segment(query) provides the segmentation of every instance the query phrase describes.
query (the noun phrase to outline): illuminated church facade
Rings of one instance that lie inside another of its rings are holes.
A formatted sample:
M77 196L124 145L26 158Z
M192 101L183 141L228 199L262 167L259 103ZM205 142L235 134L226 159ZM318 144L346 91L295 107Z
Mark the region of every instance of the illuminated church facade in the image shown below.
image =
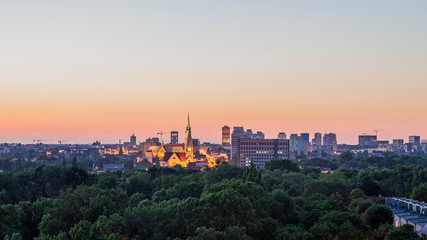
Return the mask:
M185 132L185 140L184 144L164 144L163 138L160 146L151 146L145 154L147 158L147 160L154 164L158 165L162 167L173 167L177 165L183 167L187 167L190 162L195 162L194 155L193 141L191 132L190 119L188 114L186 131Z

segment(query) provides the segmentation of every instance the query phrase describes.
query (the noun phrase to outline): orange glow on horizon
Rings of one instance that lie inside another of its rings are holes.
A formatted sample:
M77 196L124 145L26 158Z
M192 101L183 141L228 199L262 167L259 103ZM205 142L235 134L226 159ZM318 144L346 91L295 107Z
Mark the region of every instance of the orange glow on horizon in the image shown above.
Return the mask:
M85 1L77 0L70 4L61 2L50 4L33 1L3 1L0 5L0 29L2 36L0 51L0 142L17 142L32 143L32 139L46 139L45 143L56 143L60 138L70 143L90 143L99 140L103 143L115 143L128 141L133 131L139 142L160 132L179 131L180 142L184 142L184 134L188 111L191 118L192 136L204 142L221 143L221 126L240 126L264 132L267 138L276 138L279 132L292 133L310 132L310 139L315 132L335 132L339 143L356 144L358 134L380 129L379 140L401 138L407 141L409 135L420 135L422 139L427 139L427 37L425 1L409 4L397 1L388 4L385 11L384 4L367 1L339 4L334 2L313 1L309 6L299 1L279 1L269 4L259 1L243 4L217 0L213 5L200 1L191 1L183 3L150 1L95 1L88 5Z

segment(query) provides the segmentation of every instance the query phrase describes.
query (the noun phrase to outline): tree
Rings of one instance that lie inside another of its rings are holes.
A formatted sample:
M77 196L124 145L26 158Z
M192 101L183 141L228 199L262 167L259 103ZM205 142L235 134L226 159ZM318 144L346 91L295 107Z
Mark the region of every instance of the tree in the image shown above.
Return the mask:
M72 167L77 168L78 167L77 162L77 158L75 155L72 160Z
M97 186L104 189L109 188L113 188L117 186L118 182L118 177L115 175L111 173L104 173L99 175L97 183Z
M365 194L364 194L363 190L359 189L361 188L355 188L357 189L353 189L350 193L350 197L353 201L353 199L363 198Z
M406 224L394 229L387 234L385 240L417 240L419 239L418 235L414 232L414 226L407 224Z
M365 181L364 179L361 187L360 187L364 192L367 196L376 196L380 194L380 186L376 183L370 179L365 179Z
M253 162L251 162L249 167L246 167L245 171L242 177L242 181L245 182L251 181L256 183L260 183L261 181L261 172L259 171L258 170Z
M271 217L278 220L279 221L284 224L290 223L295 221L296 214L293 201L286 192L280 189L276 189L272 191L271 196L271 200L269 200L271 207L273 210L271 213Z
M387 206L383 205L376 204L371 206L364 212L363 217L365 223L373 229L377 229L380 225L385 224L392 224L393 222L393 212Z
M299 172L300 170L297 164L294 162L290 160L286 159L271 159L271 160L265 163L265 169L268 170L273 171L277 169L282 170L282 171L287 170L291 172Z
M313 235L316 239L322 239L326 240L333 239L353 239L355 240L364 238L363 233L363 225L360 221L358 216L355 213L347 212L331 211L323 216L312 226L310 230Z
M342 153L341 153L339 157L341 160L348 161L352 160L353 156L353 155L350 151L346 151Z
M142 193L146 195L147 196L151 196L153 188L151 177L149 173L148 173L137 171L130 177L126 179L126 188L128 192L129 196L135 193Z
M66 233L61 231L60 233L52 238L52 240L68 240L67 234Z
M22 215L22 211L18 206L9 204L7 205L1 205L0 208L0 239L2 239L7 235L11 235L14 233L20 233L20 231L22 227L21 223Z
M231 189L223 190L211 193L203 193L200 199L204 203L204 207L201 213L209 222L207 227L212 227L219 230L224 230L228 226L240 225L243 226L251 226L255 219L255 211L252 204L250 200L235 190Z
M93 237L95 236L91 236L91 229L92 225L89 221L85 220L82 220L71 228L69 232L69 234L71 238L71 240L89 240L98 239Z
M304 189L303 197L309 197L313 195L313 194L320 193L325 195L329 195L329 189L327 185L324 181L318 180L313 180L306 183L305 182Z
M218 183L224 179L241 178L245 170L244 168L239 167L235 165L225 164L221 164L216 170L208 171L206 172L205 177L207 183L210 184Z
M422 202L421 201L427 202L427 186L421 186L419 187L414 187L412 191L411 198L412 199Z

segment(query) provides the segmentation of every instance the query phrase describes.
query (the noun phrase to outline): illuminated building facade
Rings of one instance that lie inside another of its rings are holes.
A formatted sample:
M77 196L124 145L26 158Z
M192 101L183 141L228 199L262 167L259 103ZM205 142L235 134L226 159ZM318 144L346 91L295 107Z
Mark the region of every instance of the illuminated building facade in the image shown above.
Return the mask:
M193 139L192 140L191 130L189 114L188 113L187 128L186 126L185 139L185 149L186 157L192 159L194 156Z
M289 159L289 140L285 139L239 139L239 154L240 152L239 161L239 166L248 166L252 161L258 168L264 168L266 162L270 161L272 159Z
M191 133L191 129L189 115L185 134L185 143L183 144L174 143L168 144L164 144L162 140L161 146L151 146L145 153L148 161L156 165L163 167L172 167L178 165L183 167L187 167L189 163L194 162L194 152L193 141Z
M222 146L225 147L230 147L231 144L230 139L230 127L228 126L223 126L222 129Z
M171 139L170 143L173 144L178 144L178 131L171 131Z

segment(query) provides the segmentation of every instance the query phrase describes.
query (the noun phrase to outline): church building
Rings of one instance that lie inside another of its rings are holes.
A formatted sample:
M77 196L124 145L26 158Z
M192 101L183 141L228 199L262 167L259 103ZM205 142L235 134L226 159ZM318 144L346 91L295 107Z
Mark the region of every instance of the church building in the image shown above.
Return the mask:
M148 161L159 166L164 167L172 167L178 165L183 167L187 167L190 162L195 162L194 155L193 141L191 133L190 119L188 113L187 125L185 133L185 140L184 144L164 144L164 141L162 137L162 141L161 146L151 146L145 153Z

